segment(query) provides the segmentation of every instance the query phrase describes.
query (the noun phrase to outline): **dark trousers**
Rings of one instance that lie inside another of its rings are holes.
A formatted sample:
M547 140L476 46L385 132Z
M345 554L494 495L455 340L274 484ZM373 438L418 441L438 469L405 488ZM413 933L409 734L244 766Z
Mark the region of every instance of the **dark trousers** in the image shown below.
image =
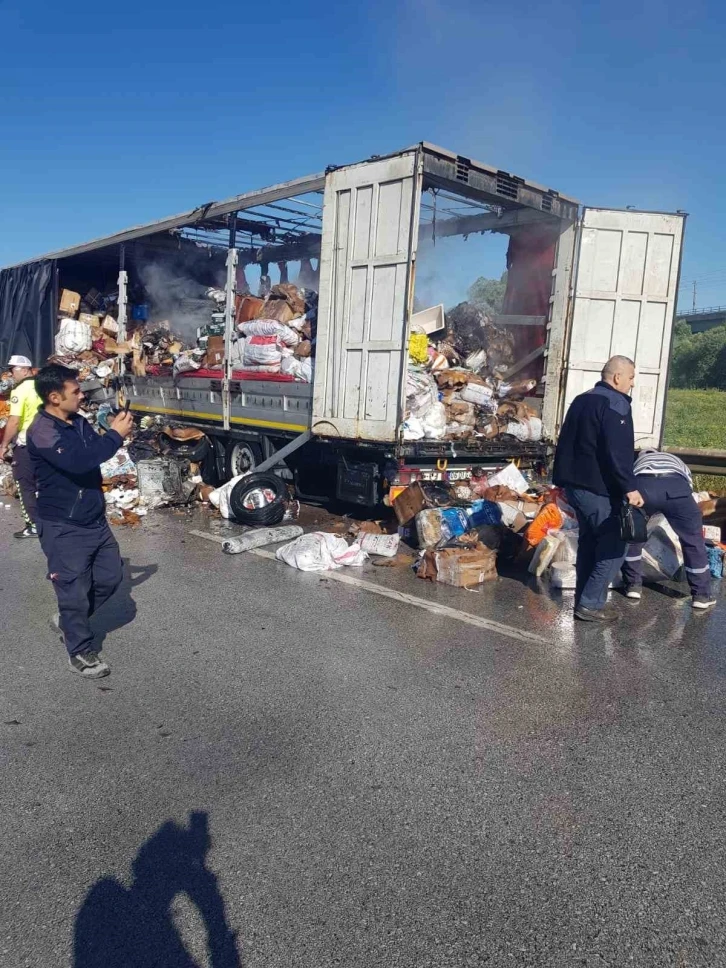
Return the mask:
M567 499L577 514L579 532L576 571L576 582L575 605L596 610L602 609L606 603L609 585L616 577L625 555L626 545L620 538L617 511L609 498L582 489L566 488Z
M710 569L702 529L703 525L701 512L693 499L690 486L680 474L667 477L641 476L636 478L639 489L645 501L645 509L648 515L663 513L680 540L683 553L686 575L693 596L710 596L711 590ZM625 583L633 585L642 585L642 553L644 544L629 544L622 570Z
M123 568L118 544L105 518L90 527L81 527L65 522L38 520L40 542L48 563L48 577L52 581L59 607L61 627L69 654L73 655L90 648L94 642L88 618L118 589L123 577Z
M23 516L27 524L31 525L37 523L37 505L36 496L37 488L34 470L27 446L16 445L13 450L13 457L12 466L14 478L18 486Z

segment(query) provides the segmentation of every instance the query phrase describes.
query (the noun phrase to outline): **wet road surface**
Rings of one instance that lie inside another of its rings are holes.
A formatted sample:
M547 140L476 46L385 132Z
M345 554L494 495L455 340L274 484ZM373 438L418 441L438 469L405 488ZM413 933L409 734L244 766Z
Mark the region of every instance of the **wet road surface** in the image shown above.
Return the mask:
M553 597L535 581L507 577L473 592L422 583L406 569L364 567L354 577L506 626L505 634L251 555L223 556L218 544L188 533L239 529L174 512L149 516L140 530L116 532L131 566L131 583L96 619L113 674L95 685L70 675L46 621L53 602L37 544L12 540L16 516L1 517L4 676L0 685L3 843L0 853L0 965L88 968L335 966L713 966L726 964L726 902L724 898L725 604L708 614L693 614L676 586L647 591L639 607L615 599L624 620L609 630L573 625L567 597Z

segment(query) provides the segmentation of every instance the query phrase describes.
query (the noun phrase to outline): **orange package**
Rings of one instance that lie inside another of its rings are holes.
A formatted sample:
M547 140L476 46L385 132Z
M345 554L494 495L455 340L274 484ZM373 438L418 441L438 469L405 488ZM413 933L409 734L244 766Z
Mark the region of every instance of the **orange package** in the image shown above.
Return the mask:
M562 513L556 503L549 503L542 508L529 526L527 530L526 536L528 544L532 547L536 547L550 531L560 529L565 521Z

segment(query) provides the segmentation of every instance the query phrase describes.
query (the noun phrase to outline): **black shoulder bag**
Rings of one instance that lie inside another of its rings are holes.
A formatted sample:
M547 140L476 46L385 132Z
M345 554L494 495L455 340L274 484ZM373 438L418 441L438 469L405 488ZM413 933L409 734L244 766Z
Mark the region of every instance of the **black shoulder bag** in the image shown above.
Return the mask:
M643 543L647 541L647 524L648 518L641 508L637 508L625 500L620 509L619 518L619 523L620 539L628 543Z

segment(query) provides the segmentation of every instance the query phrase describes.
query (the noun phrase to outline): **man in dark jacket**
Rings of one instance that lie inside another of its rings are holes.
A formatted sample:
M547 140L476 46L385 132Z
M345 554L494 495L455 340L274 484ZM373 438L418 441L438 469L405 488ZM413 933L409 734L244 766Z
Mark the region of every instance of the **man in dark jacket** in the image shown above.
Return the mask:
M609 584L616 576L625 555L626 545L619 537L618 510L625 499L638 508L644 504L634 477L634 432L629 393L634 385L635 369L633 361L624 356L615 356L609 360L602 372L602 378L594 388L576 397L570 407L561 431L555 457L553 483L565 489L568 501L576 512L579 524L575 617L581 620L597 622L612 621L617 616L605 609Z
M27 445L35 470L38 491L37 508L40 543L48 561L49 577L54 586L60 612L53 622L68 650L71 670L92 680L109 674L110 669L92 648L93 637L89 623L90 616L116 591L122 580L122 564L118 545L106 521L100 465L114 455L133 428L133 417L126 413L117 414L107 435L99 436L78 412L83 399L75 371L59 365L49 365L40 370L34 382L43 406L27 433Z

